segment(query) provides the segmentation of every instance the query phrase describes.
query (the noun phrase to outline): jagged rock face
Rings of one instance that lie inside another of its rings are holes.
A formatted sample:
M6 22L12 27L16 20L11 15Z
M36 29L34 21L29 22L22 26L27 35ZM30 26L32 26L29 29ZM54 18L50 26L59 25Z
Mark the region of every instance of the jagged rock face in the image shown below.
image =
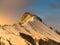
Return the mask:
M20 20L15 24L11 25L8 25L0 26L0 45L60 45L60 35L59 35L54 31L50 29L50 28L43 24L42 18L41 20L39 17L38 17L28 12L24 13Z

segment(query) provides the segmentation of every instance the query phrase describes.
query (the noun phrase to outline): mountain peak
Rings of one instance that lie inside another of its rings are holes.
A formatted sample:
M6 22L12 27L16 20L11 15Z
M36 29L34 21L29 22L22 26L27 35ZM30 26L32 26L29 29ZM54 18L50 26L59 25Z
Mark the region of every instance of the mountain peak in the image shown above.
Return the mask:
M14 25L7 26L9 25L0 26L0 45L60 45L60 35L59 35L54 31L47 26L43 24L42 19L34 14L32 14L28 12L24 13L21 17L21 18L18 23L17 23Z
M26 12L20 17L22 18L18 21L22 24L23 24L27 22L31 21L35 18L36 18L42 22L42 19L34 14L27 12Z

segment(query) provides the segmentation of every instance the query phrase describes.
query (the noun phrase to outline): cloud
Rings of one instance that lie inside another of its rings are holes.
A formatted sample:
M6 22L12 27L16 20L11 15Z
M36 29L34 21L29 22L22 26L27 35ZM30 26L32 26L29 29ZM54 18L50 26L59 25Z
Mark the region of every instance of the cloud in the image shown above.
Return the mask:
M55 8L60 9L60 4L56 4L52 3L53 4L49 4L50 9L51 8Z
M3 8L8 9L13 9L11 10L16 9L20 9L28 6L32 4L35 0L2 0L0 3L0 8L1 8L5 9Z

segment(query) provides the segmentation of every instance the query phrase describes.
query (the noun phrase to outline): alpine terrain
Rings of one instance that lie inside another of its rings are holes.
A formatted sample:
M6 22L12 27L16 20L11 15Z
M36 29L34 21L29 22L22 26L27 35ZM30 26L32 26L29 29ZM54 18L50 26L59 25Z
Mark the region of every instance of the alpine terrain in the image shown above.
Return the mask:
M24 13L21 17L19 21L12 25L8 25L6 24L2 26L0 24L0 45L60 45L60 35L54 31L51 27L49 27L43 22L41 18L35 15L28 12L27 12L25 13Z

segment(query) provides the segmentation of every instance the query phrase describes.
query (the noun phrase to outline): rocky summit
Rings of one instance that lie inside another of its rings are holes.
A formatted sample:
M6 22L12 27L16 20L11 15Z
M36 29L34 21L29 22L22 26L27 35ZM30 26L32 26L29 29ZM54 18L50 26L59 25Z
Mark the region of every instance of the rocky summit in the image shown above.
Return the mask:
M25 13L21 16L21 17L19 21L12 25L8 25L6 24L2 26L0 24L0 45L60 45L60 35L57 33L52 29L45 24L44 23L41 18L37 16L34 14L32 14L28 12L27 12Z

